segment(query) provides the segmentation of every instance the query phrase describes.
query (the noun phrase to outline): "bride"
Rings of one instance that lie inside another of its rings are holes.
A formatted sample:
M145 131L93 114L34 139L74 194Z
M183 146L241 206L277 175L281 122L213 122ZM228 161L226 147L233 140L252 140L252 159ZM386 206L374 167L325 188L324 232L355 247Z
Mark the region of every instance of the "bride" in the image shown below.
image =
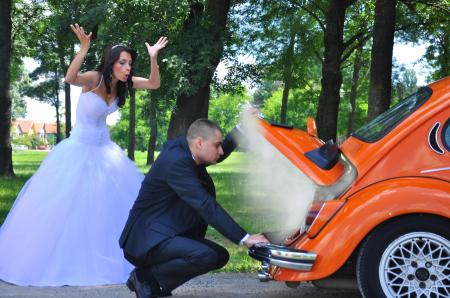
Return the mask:
M89 49L92 33L86 34L80 25L76 24L70 26L82 45L79 51L68 68L65 78L66 82L83 88L76 111L77 120L70 137L59 143L45 159L37 171L27 182L18 195L4 223L0 228L0 279L19 285L50 286L75 285L94 285L124 283L133 267L126 262L118 244L119 237L131 207L138 193L143 176L117 145L111 141L106 124L106 117L124 105L128 88L145 89L157 89L161 85L157 62L158 52L166 45L167 39L162 37L152 46L146 44L151 63L149 78L133 77L133 65L137 56L136 51L123 45L115 45L107 48L100 64L96 70L83 73L78 72Z

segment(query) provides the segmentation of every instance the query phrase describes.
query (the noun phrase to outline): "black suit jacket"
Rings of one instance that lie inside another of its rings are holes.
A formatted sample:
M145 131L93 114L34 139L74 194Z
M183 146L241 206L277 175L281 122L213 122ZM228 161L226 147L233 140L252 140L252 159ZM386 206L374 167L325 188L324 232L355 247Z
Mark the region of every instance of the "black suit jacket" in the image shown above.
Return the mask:
M237 243L247 234L216 201L214 184L204 166L198 166L194 161L185 136L166 142L161 152L143 181L139 194L130 212L129 217L119 240L120 246L126 254L138 260L144 260L147 252L161 242L171 237L180 235L196 239L204 238L208 223L229 239ZM223 146L224 154L219 162L224 159L234 150L237 145L235 137L238 133L236 129L224 139Z

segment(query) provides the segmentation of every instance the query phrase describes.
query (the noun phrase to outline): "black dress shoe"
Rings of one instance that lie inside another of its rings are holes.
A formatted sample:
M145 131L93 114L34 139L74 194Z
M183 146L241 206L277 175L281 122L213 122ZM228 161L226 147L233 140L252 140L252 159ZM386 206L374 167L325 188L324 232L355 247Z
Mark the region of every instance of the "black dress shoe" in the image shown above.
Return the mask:
M167 297L172 296L172 293L171 292L167 292L163 290L161 290L158 295L158 297Z
M149 283L145 281L144 282L140 282L137 277L136 272L134 269L130 274L130 276L126 283L127 287L131 290L129 291L135 292L137 298L154 298L159 297L155 294L157 293L152 293L152 290Z

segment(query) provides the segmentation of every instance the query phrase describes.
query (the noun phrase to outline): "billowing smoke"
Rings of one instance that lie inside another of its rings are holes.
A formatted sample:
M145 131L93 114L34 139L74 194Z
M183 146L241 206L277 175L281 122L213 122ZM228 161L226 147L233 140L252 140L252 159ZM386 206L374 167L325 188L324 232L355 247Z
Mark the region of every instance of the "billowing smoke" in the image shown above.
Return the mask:
M253 116L244 113L241 122L245 137L243 143L248 152L248 174L246 188L246 192L249 196L247 200L249 206L255 213L260 215L260 220L263 221L261 228L265 229L263 232L281 231L277 237L289 236L293 231L298 230L304 221L308 207L313 200L316 185L308 178L290 161L263 137L258 128L257 119Z

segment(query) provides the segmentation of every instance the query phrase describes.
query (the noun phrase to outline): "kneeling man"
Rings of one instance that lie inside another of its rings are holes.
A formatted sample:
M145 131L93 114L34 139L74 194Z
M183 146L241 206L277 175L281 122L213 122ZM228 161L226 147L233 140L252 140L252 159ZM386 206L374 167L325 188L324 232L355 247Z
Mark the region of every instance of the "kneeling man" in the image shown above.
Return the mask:
M236 148L239 131L235 128L224 140L220 127L207 119L198 119L189 127L187 135L165 143L163 149L143 181L139 194L131 210L126 224L119 241L125 257L137 268L131 272L127 285L139 297L159 297L170 296L172 290L194 277L222 267L228 262L229 254L225 248L205 238L208 224L235 243L251 246L257 243L268 243L267 239L261 234L250 235L234 221L226 211L217 203L214 183L206 170L206 166L222 161Z

